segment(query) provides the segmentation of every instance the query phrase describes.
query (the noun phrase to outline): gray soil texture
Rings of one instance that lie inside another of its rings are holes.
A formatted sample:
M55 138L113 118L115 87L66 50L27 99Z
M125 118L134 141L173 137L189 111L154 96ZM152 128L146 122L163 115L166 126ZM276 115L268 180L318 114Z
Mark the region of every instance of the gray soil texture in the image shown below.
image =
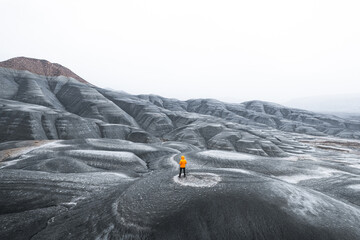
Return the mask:
M272 103L258 101L230 104L211 99L199 99L183 101L152 95L131 95L123 92L102 89L69 77L37 75L29 72L0 67L0 239L178 239L347 239L352 240L360 238L360 121L354 118L344 118L285 107ZM179 160L183 154L187 160L186 177L179 178Z

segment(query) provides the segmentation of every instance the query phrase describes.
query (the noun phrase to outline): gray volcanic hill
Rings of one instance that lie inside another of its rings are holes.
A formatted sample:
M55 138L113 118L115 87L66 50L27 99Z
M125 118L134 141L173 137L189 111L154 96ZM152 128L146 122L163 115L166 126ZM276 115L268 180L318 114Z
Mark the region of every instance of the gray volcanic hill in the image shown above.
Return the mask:
M285 107L277 104L258 101L230 104L211 99L198 99L183 101L152 95L131 95L123 92L102 89L79 80L73 75L49 70L49 64L43 60L26 59L26 65L19 60L1 63L0 76L0 239L249 239L360 239L360 139L360 121ZM187 160L187 177L178 177L178 161L183 154Z
M37 75L27 71L21 71L10 68L0 68L0 94L1 98L0 113L0 141L41 139L112 138L147 143L166 141L179 141L188 143L203 149L213 149L230 150L251 153L268 156L280 156L292 151L286 141L274 137L273 131L297 133L303 133L315 136L332 136L356 139L360 138L360 121L343 119L335 116L320 114L297 109L292 109L272 103L254 101L237 104L230 104L210 99L199 99L184 101L163 98L158 96L148 95L133 96L126 93L102 89L91 85L82 83L71 77Z

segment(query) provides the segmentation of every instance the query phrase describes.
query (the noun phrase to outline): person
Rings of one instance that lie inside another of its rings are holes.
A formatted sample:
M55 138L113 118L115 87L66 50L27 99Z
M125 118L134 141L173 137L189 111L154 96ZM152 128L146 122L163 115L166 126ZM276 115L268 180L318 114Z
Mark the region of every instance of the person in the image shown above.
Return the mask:
M184 156L181 156L181 159L179 163L180 165L179 179L181 177L181 173L183 170L184 176L185 177L186 177L185 168L185 164L186 166L187 162Z

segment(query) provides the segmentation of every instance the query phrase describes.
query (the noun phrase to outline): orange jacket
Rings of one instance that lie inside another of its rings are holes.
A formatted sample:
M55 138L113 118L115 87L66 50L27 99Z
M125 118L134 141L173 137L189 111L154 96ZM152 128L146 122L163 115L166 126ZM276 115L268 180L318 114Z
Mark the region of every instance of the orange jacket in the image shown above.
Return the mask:
M185 166L187 163L187 162L184 156L182 156L180 162L179 161L180 167L181 168L185 168Z

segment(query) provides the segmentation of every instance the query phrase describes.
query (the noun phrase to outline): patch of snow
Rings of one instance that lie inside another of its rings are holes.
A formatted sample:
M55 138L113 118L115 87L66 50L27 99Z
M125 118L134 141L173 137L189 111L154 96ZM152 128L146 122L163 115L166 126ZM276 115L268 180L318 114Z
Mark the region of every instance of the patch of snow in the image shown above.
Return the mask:
M316 157L306 154L300 156L296 156L298 157L298 160L309 160L316 161L320 161L320 159Z
M36 149L32 149L31 152L28 153L32 155L40 154L44 154L58 150L60 148L64 148L69 147L69 145L65 145L60 142L62 141L54 141L56 142L51 142L35 148Z
M300 182L301 181L312 179L316 179L327 178L333 176L334 174L345 173L337 170L320 167L320 168L311 171L311 173L307 174L299 174L280 176L272 176L274 177L290 183L296 184Z
M143 151L147 151L151 152L157 150L157 148L140 143L136 143L124 140L115 140L111 143L104 141L100 139L87 139L86 141L90 146L99 147L107 149L110 148L119 149L123 149L126 151L138 151L136 150Z
M81 196L73 198L70 202L65 202L61 204L65 206L68 207L72 207L76 206L78 201L85 199L85 198L84 196Z
M129 152L121 151L113 151L93 150L71 150L66 153L73 157L84 157L88 159L92 159L107 160L111 161L132 162L137 162L144 166L146 166L145 162L143 161L133 153Z
M307 180L311 179L322 178L322 176L317 176L301 174L295 174L297 175L287 176L279 176L275 177L277 178L290 183L294 183L295 184L301 182L299 181Z
M360 169L360 164L354 164L352 165L349 166L351 167Z
M178 169L179 168L179 164L175 159L176 154L172 155L169 159L170 163L174 166L174 169Z
M41 148L45 148L50 149L55 148L68 147L68 145L65 145L61 143L63 141L59 140L58 141L54 141L43 145L39 147Z
M130 158L134 156L135 156L135 154L130 152L118 151L112 151L94 150L71 150L67 152L71 154L71 155L80 156L87 156L92 157L90 156L99 157L115 157Z
M354 190L359 190L360 192L360 184L355 184L353 185L349 185L348 188L350 188Z
M310 193L306 191L300 191L302 190L296 188L292 188L288 186L284 192L282 192L286 195L284 195L287 200L290 210L298 214L305 216L305 217L310 216L316 216L320 213L322 213L323 209L329 207L329 204L320 197Z
M211 150L207 151L204 151L197 154L202 157L206 157L215 158L221 160L252 160L257 158L261 158L258 156L254 156L249 154L232 152L217 150Z
M100 235L99 235L94 239L99 240L105 240L109 239L109 235L114 228L115 228L114 224L111 223L109 226L110 227L108 227L102 231Z
M116 172L100 172L100 174L107 175L111 175L116 176L122 178L131 178L125 174Z
M247 170L234 168L218 168L216 169L227 171L235 172L239 172L241 173L253 175L253 173Z
M183 175L180 179L177 175L173 177L174 182L184 186L197 187L212 187L216 185L217 183L221 181L221 177L219 175L211 173L191 173L191 175L187 175L187 177L183 177Z
M77 205L77 204L78 203L74 202L70 201L72 202L65 202L60 205L62 205L68 207L73 207Z
M40 142L40 144L41 145L24 147L16 151L11 157L20 157L14 160L2 162L1 163L0 169L13 165L22 160L26 159L29 156L26 154L31 154L31 152L37 150L49 147L50 146L54 147L59 141L53 141L45 143ZM37 144L39 144L38 142Z
M299 159L299 157L297 156L288 156L290 157L281 158L281 160L294 161L298 161Z
M13 165L22 160L23 159L17 159L15 160L8 161L4 162L1 162L1 164L0 169Z

